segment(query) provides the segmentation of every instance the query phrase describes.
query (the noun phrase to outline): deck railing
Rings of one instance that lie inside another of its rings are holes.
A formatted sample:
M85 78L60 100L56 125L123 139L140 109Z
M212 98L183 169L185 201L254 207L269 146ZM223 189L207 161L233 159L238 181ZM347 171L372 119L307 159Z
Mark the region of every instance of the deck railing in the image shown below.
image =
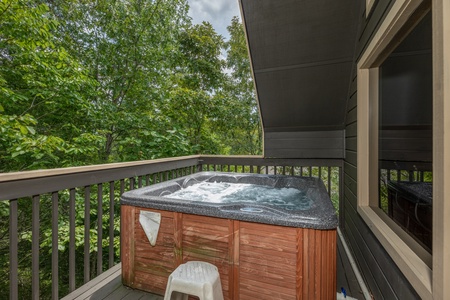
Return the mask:
M9 252L9 261L4 265L0 265L0 277L9 282L9 299L39 299L51 295L51 299L59 299L118 263L120 258L119 223L119 207L120 195L125 191L191 174L200 171L217 171L247 173L280 174L300 176L316 176L323 180L331 197L335 203L339 203L342 191L343 160L325 159L268 159L257 156L206 156L202 155L137 162L111 164L83 167L0 174L0 212L9 216L8 221L0 221L0 251Z

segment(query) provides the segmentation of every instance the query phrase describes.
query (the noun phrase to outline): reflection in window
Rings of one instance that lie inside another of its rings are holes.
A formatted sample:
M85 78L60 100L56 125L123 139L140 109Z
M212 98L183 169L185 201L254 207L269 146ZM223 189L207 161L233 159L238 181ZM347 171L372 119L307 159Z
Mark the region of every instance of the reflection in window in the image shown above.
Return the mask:
M426 249L431 253L432 243L432 98L432 46L431 15L429 12L418 24L414 29L396 48L379 67L379 134L378 140L379 149L379 205L382 210Z

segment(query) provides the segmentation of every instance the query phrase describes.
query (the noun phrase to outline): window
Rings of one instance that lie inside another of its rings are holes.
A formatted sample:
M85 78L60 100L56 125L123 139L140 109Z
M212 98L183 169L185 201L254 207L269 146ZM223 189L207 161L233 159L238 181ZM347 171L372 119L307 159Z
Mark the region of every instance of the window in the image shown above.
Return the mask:
M375 0L366 0L366 18L369 15L374 4Z
M358 62L358 201L358 212L394 261L422 298L427 299L432 298L432 267L433 263L432 250L432 197L424 196L416 187L431 191L433 182L433 108L431 15L429 2L401 0L396 0Z
M379 201L378 206L418 244L431 254L432 246L432 107L432 34L431 13L428 13L379 66L378 139ZM411 247L415 247L414 243L409 243Z

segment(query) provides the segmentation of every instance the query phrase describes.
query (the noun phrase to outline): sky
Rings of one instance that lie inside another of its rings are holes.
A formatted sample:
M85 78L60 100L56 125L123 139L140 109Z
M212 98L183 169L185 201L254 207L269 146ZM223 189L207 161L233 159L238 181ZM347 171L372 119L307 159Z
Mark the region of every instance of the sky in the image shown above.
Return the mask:
M193 23L196 24L206 21L210 22L218 34L223 35L227 40L229 36L226 28L231 22L232 16L238 16L240 19L240 11L238 3L238 0L188 0L190 8L189 14L192 18Z

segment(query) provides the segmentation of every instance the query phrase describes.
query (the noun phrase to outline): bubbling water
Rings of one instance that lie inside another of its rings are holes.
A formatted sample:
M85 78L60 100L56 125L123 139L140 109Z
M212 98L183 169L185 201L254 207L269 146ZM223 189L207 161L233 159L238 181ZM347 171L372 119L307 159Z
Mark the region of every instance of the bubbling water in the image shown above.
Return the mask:
M215 203L248 203L268 205L273 205L288 210L307 210L312 206L312 201L303 191L293 188L276 188L265 186L251 184L216 182L200 182L177 191L171 194L162 196L164 197L185 200L190 200Z

